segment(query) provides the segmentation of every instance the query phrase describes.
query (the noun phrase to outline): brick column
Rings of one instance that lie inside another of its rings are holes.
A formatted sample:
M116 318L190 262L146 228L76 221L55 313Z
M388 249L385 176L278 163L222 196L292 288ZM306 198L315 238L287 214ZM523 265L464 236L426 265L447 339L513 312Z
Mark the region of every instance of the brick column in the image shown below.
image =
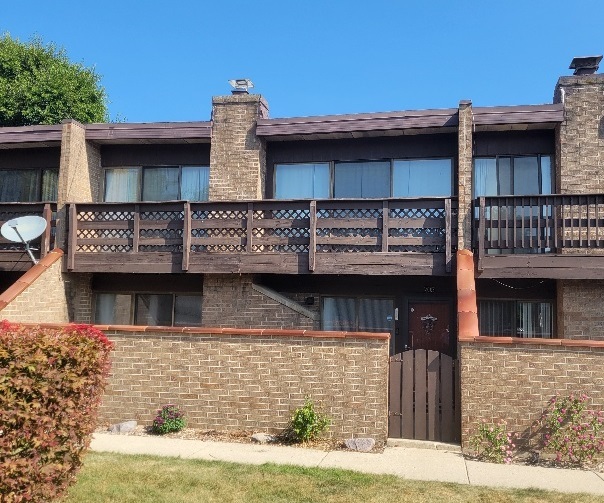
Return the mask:
M266 155L264 141L256 136L256 119L268 117L268 107L264 99L259 95L240 94L236 95L214 97L212 113L212 139L210 159L210 188L209 197L211 201L230 200L262 199L266 172Z
M459 108L458 115L459 119L458 134L458 192L458 250L466 249L472 250L472 190L473 124L472 103L468 100L462 100L459 104Z
M556 176L557 192L570 194L587 193L604 193L604 74L593 74L591 75L567 76L559 78L555 90L554 103L564 103L564 120L556 132Z
M57 246L65 250L66 242L66 212L65 203L70 202L98 202L102 175L100 148L85 140L85 126L75 120L69 119L63 122L61 146L60 167L58 183L57 216L57 236L56 240Z

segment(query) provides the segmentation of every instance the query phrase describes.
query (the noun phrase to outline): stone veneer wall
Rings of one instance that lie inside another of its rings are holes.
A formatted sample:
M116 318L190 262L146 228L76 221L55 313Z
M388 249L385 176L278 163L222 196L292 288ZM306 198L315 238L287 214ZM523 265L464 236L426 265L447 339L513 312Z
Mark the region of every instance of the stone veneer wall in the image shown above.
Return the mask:
M604 341L604 280L557 280L557 287L558 337L567 339L600 340Z
M466 446L470 435L476 431L480 422L506 420L508 431L522 434L521 444L525 444L531 433L531 426L540 416L553 396L558 395L566 396L574 392L584 392L592 398L596 407L604 409L604 341L541 340L486 337L460 340L459 349L461 380L462 446Z
M0 295L0 318L11 322L30 323L67 323L69 320L64 280L61 273L61 258L63 254L60 250L54 250L17 280L13 285Z
M212 138L210 158L210 188L209 197L210 201L262 199L266 173L266 150L264 141L255 134L257 118L268 118L268 107L261 95L238 95L213 97L212 106Z
M332 419L331 436L342 439L354 436L369 436L383 442L387 435L388 413L387 388L389 335L383 334L303 331L299 330L173 329L150 327L115 327L99 326L116 345L112 355L112 376L101 407L101 421L109 423L133 418L146 425L151 423L157 409L168 403L177 404L184 410L189 426L206 429L231 430L245 429L278 433L285 427L294 409L303 404L306 396L312 398Z
M204 276L202 307L202 325L213 327L264 328L276 328L309 329L318 328L318 322L268 297L252 288L252 277L248 275L208 275Z

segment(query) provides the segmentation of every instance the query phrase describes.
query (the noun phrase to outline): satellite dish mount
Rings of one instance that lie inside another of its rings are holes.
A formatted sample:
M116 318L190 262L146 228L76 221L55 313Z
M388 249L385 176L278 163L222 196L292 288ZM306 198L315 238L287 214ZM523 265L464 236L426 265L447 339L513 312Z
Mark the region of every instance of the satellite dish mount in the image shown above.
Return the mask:
M39 262L33 255L32 251L37 251L37 249L31 247L30 242L40 236L46 230L47 222L44 218L33 215L29 215L12 219L4 223L0 229L2 236L11 242L21 243L25 245L25 250L35 265Z

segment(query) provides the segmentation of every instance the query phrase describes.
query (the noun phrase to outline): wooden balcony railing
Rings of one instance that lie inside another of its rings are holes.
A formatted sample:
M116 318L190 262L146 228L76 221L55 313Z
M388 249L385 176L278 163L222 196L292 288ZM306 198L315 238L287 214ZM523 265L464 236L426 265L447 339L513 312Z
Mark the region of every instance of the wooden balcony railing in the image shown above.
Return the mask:
M56 203L0 203L0 226L4 224L5 222L14 218L30 215L40 216L46 219L47 225L45 232L40 237L32 243L34 247L39 248L40 257L44 257L54 246L54 242L56 221L56 211L57 207ZM0 236L0 252L13 252L24 253L24 245L9 241ZM1 262L9 261L4 254L4 258L0 258ZM25 259L29 262L29 258Z
M158 266L167 260L178 261L179 271L216 272L310 272L332 268L329 272L367 274L360 256L371 256L371 264L377 268L379 261L375 257L384 255L391 271L397 257L399 270L406 257L440 255L445 270L450 273L457 226L456 201L449 198L416 199L287 201L266 200L247 202L186 202L69 204L68 269L93 271L104 265L110 270L142 270L141 264L155 264L157 271L169 270ZM300 270L302 262L306 271Z
M475 246L478 251L479 261L487 254L533 254L560 253L566 249L604 249L604 194L587 194L581 195L500 196L494 197L481 197L475 201Z

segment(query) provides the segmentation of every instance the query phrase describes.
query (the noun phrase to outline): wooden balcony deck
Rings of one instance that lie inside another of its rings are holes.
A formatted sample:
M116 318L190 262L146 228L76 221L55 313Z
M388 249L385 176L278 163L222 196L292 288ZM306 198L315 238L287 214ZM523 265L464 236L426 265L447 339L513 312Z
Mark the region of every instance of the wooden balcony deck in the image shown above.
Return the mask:
M32 243L34 248L38 248L39 252L33 252L36 257L42 258L54 247L56 203L0 203L0 226L10 219L28 215L43 216L47 221L47 227L43 235ZM19 272L28 270L32 266L32 262L25 250L24 246L7 240L0 235L0 271L14 271Z
M423 198L416 199L284 201L268 200L244 202L188 202L69 204L69 225L67 261L67 269L78 272L211 273L352 274L373 275L446 275L451 273L457 229L457 202L449 198Z
M484 277L528 277L586 279L604 279L604 194L558 195L481 197L475 201L475 247L478 258L478 275Z

